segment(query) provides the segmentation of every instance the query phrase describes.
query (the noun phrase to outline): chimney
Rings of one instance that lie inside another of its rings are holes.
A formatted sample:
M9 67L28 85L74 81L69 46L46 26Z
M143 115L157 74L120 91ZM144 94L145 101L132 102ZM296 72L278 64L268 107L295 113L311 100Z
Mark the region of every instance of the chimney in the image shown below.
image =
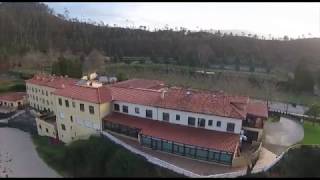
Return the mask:
M164 90L161 92L161 99L164 99L165 97L165 93L168 91Z

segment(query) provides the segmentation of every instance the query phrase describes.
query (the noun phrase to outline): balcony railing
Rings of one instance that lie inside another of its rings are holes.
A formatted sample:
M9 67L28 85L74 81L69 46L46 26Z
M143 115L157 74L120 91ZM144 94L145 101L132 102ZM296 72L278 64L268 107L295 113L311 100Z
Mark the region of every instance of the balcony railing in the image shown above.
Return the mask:
M263 122L262 121L260 122L252 121L244 120L246 121L242 121L244 122L242 123L244 127L258 128L261 129L263 128Z

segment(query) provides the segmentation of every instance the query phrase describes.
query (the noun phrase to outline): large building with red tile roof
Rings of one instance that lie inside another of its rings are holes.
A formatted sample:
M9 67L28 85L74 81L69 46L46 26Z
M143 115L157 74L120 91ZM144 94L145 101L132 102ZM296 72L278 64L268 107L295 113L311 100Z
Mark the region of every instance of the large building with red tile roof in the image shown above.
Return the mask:
M59 76L37 75L31 79L26 81L29 100L30 105L40 111L49 111L56 115L55 127L58 134L57 138L67 143L103 131L115 132L136 138L143 146L184 156L195 159L216 162L232 166L232 160L237 154L241 145L240 137L244 129L252 133L259 133L263 127L255 125L256 121L267 119L267 106L263 104L256 104L247 97L243 96L231 96L224 93L176 87L168 87L164 82L156 80L134 79L108 85L103 85L95 80L78 80ZM248 125L249 129L244 128L244 122ZM41 118L37 124L41 125ZM247 123L249 117L251 124Z

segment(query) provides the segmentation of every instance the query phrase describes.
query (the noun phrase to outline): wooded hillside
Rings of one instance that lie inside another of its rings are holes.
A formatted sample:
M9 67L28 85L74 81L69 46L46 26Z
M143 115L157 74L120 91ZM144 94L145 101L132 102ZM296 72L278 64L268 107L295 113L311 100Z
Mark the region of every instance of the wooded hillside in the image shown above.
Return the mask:
M318 70L320 66L320 39L303 39L282 41L276 40L263 40L250 37L236 36L229 34L197 32L193 32L183 29L179 31L167 30L160 30L155 32L151 32L144 29L117 28L106 25L95 25L80 21L76 19L67 20L63 15L57 15L43 3L0 3L0 65L4 67L10 63L21 64L31 63L31 59L38 59L42 65L49 62L61 53L67 52L79 56L84 55L88 55L93 49L97 49L105 55L118 59L123 56L148 57L154 62L170 63L182 65L197 66L208 66L211 64L235 64L250 65L266 67L280 67L284 69L292 71L301 59L305 59L313 70Z

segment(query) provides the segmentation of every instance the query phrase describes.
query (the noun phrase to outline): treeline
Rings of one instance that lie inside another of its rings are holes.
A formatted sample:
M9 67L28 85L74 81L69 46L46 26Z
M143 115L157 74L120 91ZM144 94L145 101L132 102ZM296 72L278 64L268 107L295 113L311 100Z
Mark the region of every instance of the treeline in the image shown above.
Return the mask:
M305 39L281 41L277 40L263 40L252 37L237 36L230 34L222 33L192 32L186 29L182 28L178 31L170 29L159 30L154 32L147 31L145 28L135 29L112 27L104 24L94 24L86 22L82 22L77 19L69 19L64 15L60 14L56 15L53 10L49 8L44 3L8 3L2 2L0 6L0 64L3 66L11 61L11 56L23 56L32 51L38 51L45 54L52 52L57 52L59 53L68 51L79 56L84 55L88 55L94 48L116 60L124 56L133 57L150 57L151 61L162 63L164 62L181 65L207 67L213 64L220 64L224 65L233 64L250 66L251 70L254 67L281 67L285 69L294 70L299 60L306 57L313 64L312 69L319 68L320 46L320 39ZM23 65L28 62L24 59L17 58L19 62Z

